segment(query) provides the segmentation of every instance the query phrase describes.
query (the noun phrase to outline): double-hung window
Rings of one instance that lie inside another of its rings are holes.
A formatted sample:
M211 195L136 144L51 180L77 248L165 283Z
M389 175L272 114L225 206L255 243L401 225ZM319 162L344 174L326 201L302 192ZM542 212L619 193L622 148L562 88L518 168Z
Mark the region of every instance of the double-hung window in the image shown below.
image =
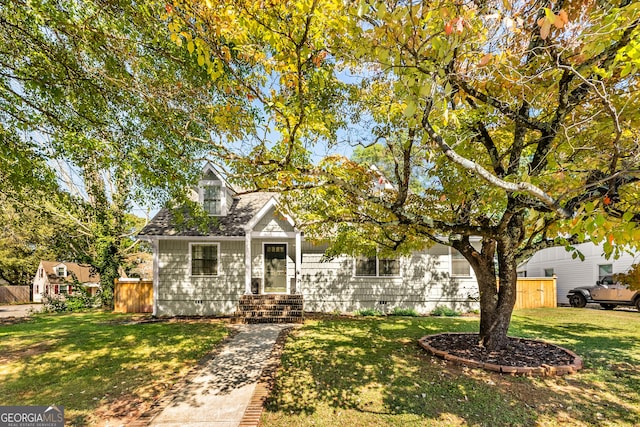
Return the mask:
M451 277L467 277L471 276L471 268L469 263L460 252L455 249L451 248L450 252L451 254Z
M210 215L222 215L221 194L221 187L218 185L207 185L202 187L202 197L203 209Z
M191 276L218 276L219 260L219 248L218 244L190 244L191 268Z
M65 277L66 275L66 267L64 266L60 266L56 268L56 275L59 277Z
M399 259L395 259L374 257L358 257L355 261L355 276L370 277L385 277L400 276L400 263Z

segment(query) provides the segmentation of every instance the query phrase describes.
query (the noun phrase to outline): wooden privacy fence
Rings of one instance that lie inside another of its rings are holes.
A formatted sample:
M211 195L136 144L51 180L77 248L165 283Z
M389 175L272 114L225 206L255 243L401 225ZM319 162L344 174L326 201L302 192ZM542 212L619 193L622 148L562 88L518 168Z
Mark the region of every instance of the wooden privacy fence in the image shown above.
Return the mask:
M153 281L116 279L114 291L114 312L119 313L151 313L153 310Z
M0 286L0 303L25 303L30 302L31 298L30 286Z
M557 307L556 277L542 277L536 278L518 277L516 287L517 297L514 309L538 308L547 307Z

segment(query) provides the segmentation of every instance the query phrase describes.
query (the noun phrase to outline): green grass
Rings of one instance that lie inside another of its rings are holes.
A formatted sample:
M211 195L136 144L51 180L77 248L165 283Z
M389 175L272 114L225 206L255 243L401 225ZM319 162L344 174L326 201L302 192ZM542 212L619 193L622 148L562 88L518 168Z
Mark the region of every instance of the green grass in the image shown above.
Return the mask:
M91 425L110 417L116 418L128 415L146 406L188 371L200 359L227 335L227 331L223 323L216 321L184 321L149 323L131 323L132 316L100 312L87 312L70 314L42 314L20 323L0 326L0 405L42 405L57 404L65 407L66 425Z
M416 345L419 338L432 333L461 331L478 332L478 318L396 318L331 318L311 320L290 335L285 347L274 390L261 419L264 426L457 426L546 426L565 425L632 426L640 423L640 314L634 311L614 311L559 308L516 311L514 315L510 335L544 339L575 351L585 359L585 369L576 374L562 377L536 378L506 376L477 369L460 368L428 355Z

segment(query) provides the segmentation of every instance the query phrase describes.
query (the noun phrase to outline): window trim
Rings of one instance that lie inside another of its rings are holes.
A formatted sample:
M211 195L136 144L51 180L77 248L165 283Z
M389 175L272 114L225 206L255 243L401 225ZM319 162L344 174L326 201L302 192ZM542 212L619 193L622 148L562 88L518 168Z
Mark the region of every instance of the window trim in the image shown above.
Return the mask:
M449 246L449 269L450 277L455 278L469 278L473 277L473 270L468 260L458 251L454 248ZM454 251L460 254L461 258L455 258L457 260L461 260L465 262L469 270L469 274L454 274L454 267L453 269L454 262Z
M353 278L370 278L381 279L398 278L402 278L402 268L401 257L395 258L380 258L376 253L376 257L371 257L359 256L353 257ZM375 275L357 275L357 262L359 258L375 258L376 271ZM398 275L380 275L380 260L395 260L399 263L398 268Z
M221 276L221 257L220 244L216 242L217 243L193 242L189 242L188 264L189 266L189 277L216 277ZM216 270L215 274L194 274L192 261L193 261L193 246L216 246L217 257Z
M597 281L602 281L604 277L609 276L613 276L613 263L606 263L604 264L597 264L597 269L596 273L597 277ZM607 266L610 268L611 272L601 276L601 268Z
M56 277L67 277L68 273L67 268L65 264L59 264L54 268L54 272ZM59 270L62 269L63 273L62 275L59 274Z
M227 206L226 202L227 198L226 191L226 187L223 181L217 180L200 180L198 183L198 198L200 205L204 208L204 187L219 187L220 207L220 213L211 213L207 211L208 216L226 216L228 212L227 211Z

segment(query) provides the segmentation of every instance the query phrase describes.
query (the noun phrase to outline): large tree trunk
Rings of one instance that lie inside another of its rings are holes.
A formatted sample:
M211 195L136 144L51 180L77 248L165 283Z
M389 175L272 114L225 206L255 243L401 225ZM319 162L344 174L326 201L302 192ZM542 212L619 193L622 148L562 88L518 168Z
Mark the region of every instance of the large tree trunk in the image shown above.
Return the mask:
M509 341L507 335L516 298L516 288L517 276L515 263L506 262L504 254L497 250L499 268L498 279L484 270L478 278L481 300L480 344L491 350L503 349Z
M465 239L459 243L454 245L470 263L476 275L480 293L480 308L481 312L479 338L479 344L490 350L496 350L504 348L508 343L508 331L514 306L516 301L517 265L516 254L521 233L520 218L513 218L505 233L494 239L484 237L482 247L479 252ZM498 271L496 272L495 260L496 256L498 263Z

